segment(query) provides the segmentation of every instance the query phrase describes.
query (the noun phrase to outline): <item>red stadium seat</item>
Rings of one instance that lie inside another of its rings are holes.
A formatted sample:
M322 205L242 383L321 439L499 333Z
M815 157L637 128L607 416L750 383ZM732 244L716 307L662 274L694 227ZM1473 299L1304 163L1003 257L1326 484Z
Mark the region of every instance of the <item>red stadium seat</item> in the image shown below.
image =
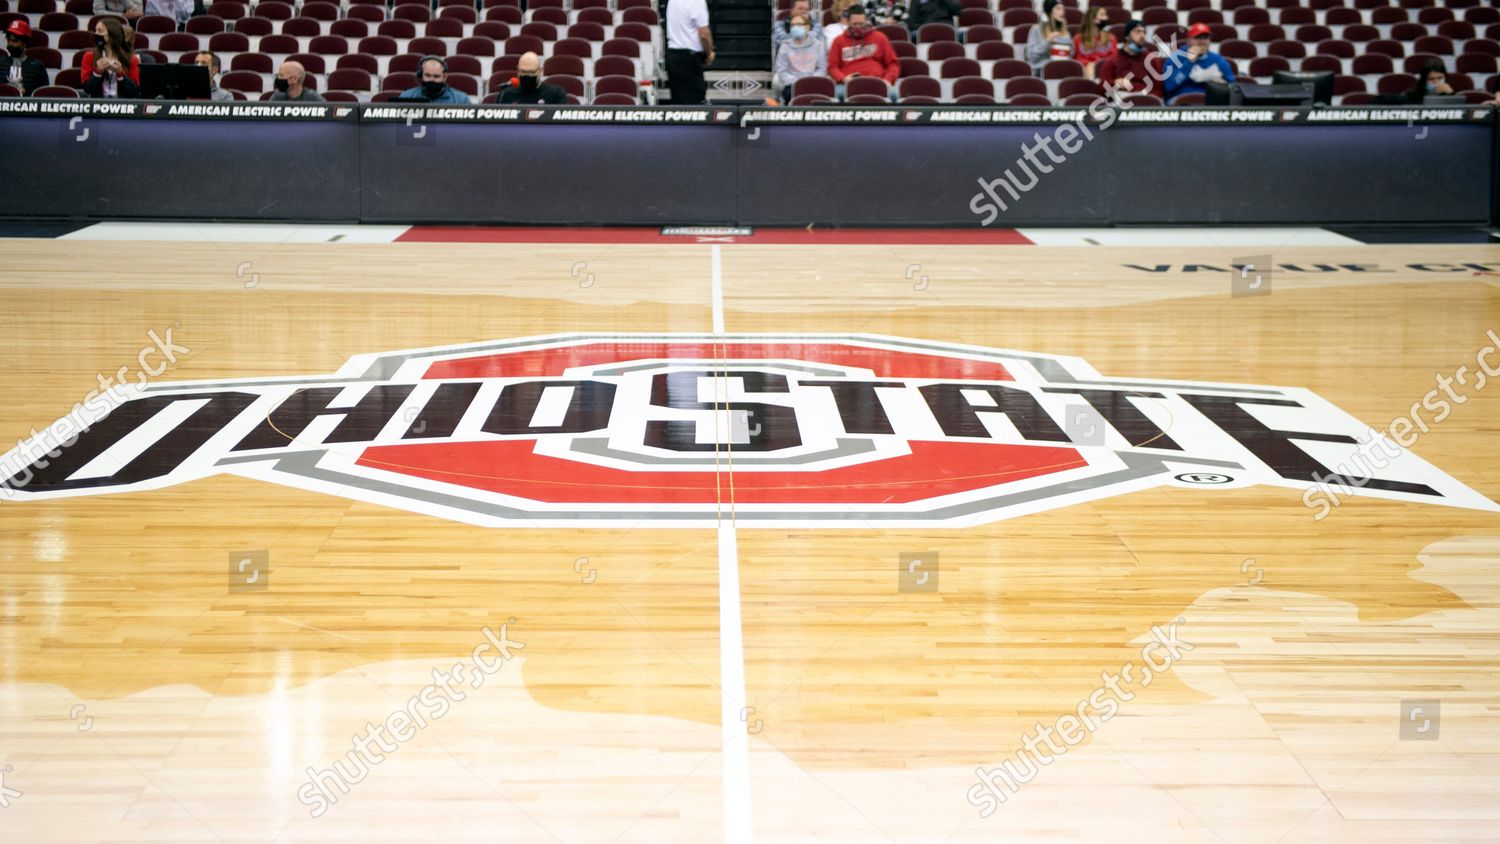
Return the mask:
M230 60L230 68L234 71L242 71L260 74L272 74L276 72L276 67L270 56L262 53L248 53L235 56Z
M280 34L302 38L310 38L319 36L323 33L325 22L307 17L298 17L281 23Z
M184 28L186 32L203 35L211 35L218 32L225 31L226 27L224 19L217 16L207 14L189 18Z
M256 16L251 16L239 20L235 22L233 31L237 32L246 36L259 38L274 33L276 22L270 19Z
M377 35L400 40L403 39L407 40L416 37L416 27L413 22L401 20L387 20L377 25Z
M1419 23L1432 26L1457 19L1455 15L1451 9L1443 7L1428 7L1419 10L1416 19Z
M592 102L593 105L606 106L632 106L639 105L639 100L637 96L632 96L620 93L606 93L596 95Z
M1307 48L1302 42L1291 40L1282 40L1268 44L1266 50L1267 56L1279 57L1285 59L1301 59L1307 55Z
M1371 11L1370 22L1375 25L1391 25L1408 22L1408 13L1403 9L1393 6L1382 6Z
M1376 53L1389 56L1394 59L1403 57L1406 53L1405 47L1398 41L1387 39L1380 39L1369 42L1366 46L1366 50L1371 53Z
M1195 107L1205 105L1205 95L1201 93L1189 93L1189 94L1178 95L1169 105L1181 107Z
M431 20L432 14L428 7L415 5L400 5L395 7L391 14L391 19L409 21L415 23L425 23Z
M928 63L920 59L903 57L899 59L900 65L900 78L905 78L915 76L929 76L929 68Z
M355 103L359 102L359 98L354 93L344 90L330 90L322 93L324 100L330 102L338 102Z
M202 43L197 35L179 32L174 32L162 36L158 44L160 50L170 53L197 52L202 49Z
M1410 42L1427 35L1429 31L1428 27L1415 23L1401 23L1391 27L1389 37L1397 41Z
M1272 42L1286 39L1286 32L1282 27L1277 25L1263 24L1250 27L1247 34L1248 40L1255 42Z
M1362 24L1364 19L1362 14L1357 10L1345 7L1330 8L1325 15L1324 23L1329 26L1346 26L1352 24Z
M804 94L793 97L789 104L792 106L812 106L830 104L834 104L836 100L828 96L817 94Z
M977 61L965 58L953 58L942 61L939 74L939 79L954 79L966 76L981 76L981 67Z
M412 72L396 72L387 74L381 81L381 90L388 90L402 91L417 87L418 83L416 74Z
M36 98L79 98L81 95L78 89L63 86L53 85L48 85L37 88L31 95Z
M1500 73L1499 61L1496 56L1476 53L1467 53L1456 58L1455 69L1460 72L1469 74L1482 75Z
M137 20L135 26L136 32L153 35L169 33L177 30L176 21L170 17L159 15L144 15ZM75 23L72 29L79 29L76 15L74 19Z
M951 91L953 98L959 98L971 95L984 95L994 101L995 89L994 84L991 80L978 76L957 78L953 82Z
M903 101L907 98L916 96L937 98L941 96L942 88L938 80L927 76L916 76L899 79L897 83L899 96Z
M1356 106L1369 105L1374 102L1375 94L1360 92L1358 93L1351 93L1343 96L1339 103L1340 105L1351 106Z
M652 41L653 37L652 29L644 24L634 23L624 23L617 26L614 31L615 38L626 38L641 42L648 43Z
M969 93L954 97L954 103L958 105L993 105L997 102L993 94L977 93Z
M1039 95L1045 97L1047 92L1047 88L1043 80L1033 77L1015 77L1007 80L1004 88L1006 100L1012 100L1019 95Z
M568 23L568 12L560 8L540 8L530 10L527 16L527 22L545 23L564 28Z
M349 51L349 45L347 40L338 36L327 35L312 38L309 44L309 51L323 55L341 56Z
M1000 29L992 25L977 25L969 28L964 32L965 43L971 44L992 43L1004 43L1003 34Z
M1352 64L1353 74L1363 76L1391 74L1394 70L1393 62L1390 57L1382 54L1368 54L1355 57Z
M640 58L640 51L639 42L630 39L612 38L603 43L601 50L601 55L618 55L633 58Z
M1460 42L1466 41L1477 37L1477 32L1473 24L1462 21L1449 21L1439 25L1437 31L1438 35Z
M1453 43L1450 39L1440 36L1425 36L1415 40L1413 47L1414 52L1428 53L1443 56L1452 56L1455 52Z
M1337 57L1343 59L1353 59L1355 55L1354 47L1350 42L1339 39L1330 39L1318 43L1314 49L1317 54Z
M379 63L375 56L355 53L338 56L335 63L335 70L350 69L357 69L363 71L373 77L377 77L379 73Z
M815 95L832 99L836 97L837 88L836 84L831 78L824 76L809 76L797 80L793 83L792 90L793 99L802 96Z
M479 11L471 6L445 6L438 10L437 19L455 21L467 25L471 25L479 21Z
M236 20L250 15L248 5L232 0L217 0L207 6L206 13L220 17L226 20Z
M1298 69L1303 72L1330 72L1336 74L1342 73L1343 65L1341 60L1335 57L1323 55L1315 55L1303 59Z
M995 14L987 8L966 8L961 10L958 23L960 34L965 36L965 40L967 40L966 30L976 26L988 26L993 27L995 23Z
M658 14L654 9L646 8L632 8L621 11L620 23L639 23L653 27L660 26L660 19Z
M858 95L874 95L889 101L891 91L889 86L884 79L875 77L858 77L845 81L845 90L846 100L849 96Z
M909 32L905 26L894 24L883 24L876 27L876 30L885 35L888 40L893 42L900 41L911 41Z
M583 77L585 73L582 59L576 56L568 55L554 55L544 60L542 68L543 74L549 76L554 75Z
M1252 60L1249 65L1248 75L1257 79L1270 80L1276 71L1290 71L1291 65L1287 58L1279 56L1267 56Z
M217 53L232 54L250 52L250 45L248 37L241 33L229 32L215 34L208 39L207 50Z
M920 27L916 34L916 43L933 43L941 41L957 41L957 33L952 25L941 23L929 23Z
M288 61L293 61L301 63L308 74L317 74L321 75L327 72L326 60L320 55L308 53L294 53L287 58Z
M917 50L916 45L908 41L892 41L891 44L893 50L898 58L917 58Z
M616 56L604 56L594 60L593 71L595 76L612 75L621 75L635 78L637 71L635 63L627 58Z
M408 72L415 74L419 72L420 61L425 55L416 53L404 53L390 58L387 64L387 73Z
M294 4L277 0L260 0L254 7L255 16L273 20L288 20L296 15Z
M1188 17L1188 21L1189 25L1200 23L1204 23L1210 25L1224 23L1223 18L1221 13L1217 9L1207 8L1192 10Z
M407 51L424 55L447 56L447 45L442 39L429 37L418 37L408 42Z
M465 26L463 22L452 18L437 18L426 23L423 28L424 37L452 39L464 38Z
M992 66L991 77L995 79L1022 77L1032 77L1032 70L1029 64L1019 59L1007 59L998 61Z
M1082 78L1070 78L1061 80L1058 89L1058 96L1063 99L1080 94L1095 98L1101 97L1105 94L1102 85L1096 81Z
M962 58L966 56L966 49L957 42L947 41L926 44L926 60L930 63L939 63L950 58Z
M528 52L534 52L540 54L544 51L545 45L541 40L533 36L519 35L505 39L503 51L506 54L513 54L518 55Z
M1378 94L1386 95L1404 93L1412 89L1416 83L1416 77L1409 74L1390 74L1383 76L1378 80L1376 88Z
M1132 106L1159 107L1165 105L1160 98L1153 95L1141 93L1127 95L1124 100Z
M351 5L348 10L347 15L348 19L355 19L378 26L386 21L385 7L368 5Z
M1339 97L1353 93L1364 93L1367 89L1364 80L1356 76L1338 75L1334 81L1334 96Z
M81 70L76 68L59 69L54 77L53 84L61 86L77 88L82 88L82 83Z
M1250 6L1234 10L1233 22L1237 26L1247 26L1269 24L1270 20L1269 12L1262 8Z
M22 96L22 91L15 86L4 83L0 83L0 97L18 97Z
M892 103L889 97L871 94L858 94L860 95L846 96L844 102L853 105L888 105Z
M545 42L550 42L558 40L558 31L556 26L547 23L531 22L523 25L520 29L520 35L533 37Z
M523 16L521 10L517 7L507 5L485 8L483 20L501 22L516 28L523 24Z
M1358 43L1371 42L1380 38L1379 30L1373 26L1360 24L1356 25L1346 26L1342 34L1343 38L1348 41Z
M219 82L221 88L249 93L258 94L265 90L265 80L260 74L243 71L228 71L221 75Z
M370 35L368 22L351 19L342 19L330 23L330 35L340 37L354 41L364 38Z
M598 24L590 23L577 23L568 27L566 31L566 39L575 39L593 42L601 42L605 39L606 33L604 27Z
M1044 94L1027 93L1013 96L1007 96L1006 100L1007 104L1014 106L1029 107L1043 107L1052 105L1052 101Z
M638 100L639 94L639 84L633 77L626 75L610 75L606 76L597 76L594 80L594 91L596 95L611 93L623 94L631 97L632 101Z
M986 41L978 44L975 54L976 59L980 61L997 61L1014 58L1014 50L1010 44L999 41Z
M1047 62L1043 67L1043 79L1063 79L1071 77L1080 77L1084 76L1082 65L1076 61L1068 59L1055 59Z

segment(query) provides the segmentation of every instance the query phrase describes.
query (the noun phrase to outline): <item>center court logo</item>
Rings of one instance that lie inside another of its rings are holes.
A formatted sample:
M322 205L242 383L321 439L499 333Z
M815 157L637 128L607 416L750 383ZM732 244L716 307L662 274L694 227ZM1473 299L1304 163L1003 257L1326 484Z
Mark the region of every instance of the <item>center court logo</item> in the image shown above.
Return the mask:
M729 335L569 334L358 356L331 376L158 384L87 422L88 429L49 452L24 443L0 459L0 495L15 501L158 489L218 474L232 474L485 526L712 526L731 502L740 525L775 527L973 525L1163 485L1224 489L1263 484L1304 492L1339 475L1333 468L1381 434L1306 389L1104 377L1077 358L872 335ZM1500 511L1500 507L1395 443L1386 443L1392 458L1367 477L1345 479L1371 497Z

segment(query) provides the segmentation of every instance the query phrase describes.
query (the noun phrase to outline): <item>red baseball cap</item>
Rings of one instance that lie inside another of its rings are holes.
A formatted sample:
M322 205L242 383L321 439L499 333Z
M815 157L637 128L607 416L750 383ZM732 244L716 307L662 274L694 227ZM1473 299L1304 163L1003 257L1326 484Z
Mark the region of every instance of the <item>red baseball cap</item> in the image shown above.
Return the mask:
M1188 28L1187 33L1188 38L1211 37L1211 29L1209 25L1201 22L1192 25Z
M16 19L10 22L6 29L6 33L28 41L31 37L32 31L28 22L24 20Z

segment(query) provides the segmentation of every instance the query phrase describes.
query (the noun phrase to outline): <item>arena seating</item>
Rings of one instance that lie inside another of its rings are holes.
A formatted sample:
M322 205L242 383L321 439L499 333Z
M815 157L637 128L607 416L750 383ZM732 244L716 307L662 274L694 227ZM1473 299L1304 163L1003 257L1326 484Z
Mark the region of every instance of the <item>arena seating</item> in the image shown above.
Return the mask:
M181 29L170 18L146 16L138 21L136 47L160 62L191 62L198 50L214 50L223 60L222 86L240 99L269 98L277 65L292 57L308 67L310 87L341 101L383 101L416 84L419 57L433 53L449 60L451 85L486 100L510 79L520 53L533 49L544 57L544 77L568 90L574 102L591 102L607 94L611 103L632 95L618 78L634 80L636 92L657 79L664 46L656 0L529 0L450 0L349 0L345 3L215 0ZM1183 38L1188 24L1203 22L1214 28L1215 48L1233 63L1241 79L1266 82L1277 69L1335 71L1335 103L1356 104L1409 87L1427 59L1442 60L1455 90L1474 102L1487 101L1500 86L1500 8L1465 0L1314 0L1306 5L1283 0L1103 0L1116 27L1135 14L1163 41ZM881 25L902 60L897 93L903 102L1078 104L1098 93L1076 62L1051 62L1040 79L1021 58L1027 37L1039 17L1032 0L965 0L956 25L929 24L915 37L900 25ZM29 53L47 65L54 88L74 88L95 21L91 0L0 0L0 27L15 17L27 19L35 31ZM796 91L802 102L833 100L837 94L821 85ZM845 94L862 102L889 95L875 86L858 86ZM1083 11L1075 5L1067 11L1075 32ZM791 0L776 0L783 16Z
M1500 87L1500 9L1479 0L1311 0L1100 0L1095 4L1108 8L1117 39L1124 21L1138 16L1162 42L1184 41L1188 25L1201 22L1212 27L1216 50L1231 61L1241 81L1270 82L1275 70L1335 71L1335 104L1367 104L1376 94L1406 91L1427 59L1441 59L1454 90L1476 103L1488 101ZM1040 17L1033 0L964 0L956 27L929 23L914 38L904 26L886 24L876 27L889 38L901 61L901 102L922 103L936 96L943 102L985 103L990 101L1037 105L1087 102L1089 91L1081 67L1072 62L1051 62L1040 80L1022 59L1028 35ZM905 83L919 79L937 82L937 94L927 85L908 97ZM1069 22L1075 34L1082 20L1082 6L1068 8ZM785 16L792 0L778 0L778 19ZM821 16L824 25L834 21L826 7ZM1132 101L1142 105L1156 99L1146 96Z

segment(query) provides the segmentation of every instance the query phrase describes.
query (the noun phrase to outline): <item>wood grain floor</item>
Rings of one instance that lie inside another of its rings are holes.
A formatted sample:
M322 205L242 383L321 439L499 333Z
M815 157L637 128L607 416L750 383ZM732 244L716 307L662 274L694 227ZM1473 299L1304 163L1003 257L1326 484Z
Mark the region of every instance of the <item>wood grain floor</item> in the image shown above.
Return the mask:
M738 530L754 830L756 840L913 841L1099 839L1168 841L1495 840L1500 800L1500 518L1493 513L1356 498L1319 522L1291 489L1149 490L968 529ZM718 567L713 530L488 529L224 475L159 491L0 505L0 768L13 795L0 814L5 841L719 840L721 829ZM725 326L732 332L866 332L1080 356L1106 375L1308 387L1376 428L1403 413L1444 373L1470 362L1500 321L1496 277L1411 269L1413 264L1500 260L1496 246L1285 247L1277 262L1379 265L1392 273L1277 273L1272 296L1231 298L1226 274L1138 271L1125 265L1227 263L1235 249L725 246L723 252ZM328 374L354 354L581 330L708 332L711 322L708 246L146 244L9 240L0 281L0 440L8 444L58 417L168 325L190 350L163 380ZM1136 660L1153 627L1178 620L1191 652L986 818L965 798L981 769L1015 756L1029 730L1074 711L1112 669ZM367 722L380 722L503 623L525 650L396 751L317 819L297 797L308 768L328 769ZM1500 499L1500 387L1474 393L1413 450L1490 499ZM248 547L269 552L271 588L259 594L226 591L226 555ZM893 560L904 551L940 553L940 592L898 592ZM1402 700L1442 701L1437 740L1400 740Z

